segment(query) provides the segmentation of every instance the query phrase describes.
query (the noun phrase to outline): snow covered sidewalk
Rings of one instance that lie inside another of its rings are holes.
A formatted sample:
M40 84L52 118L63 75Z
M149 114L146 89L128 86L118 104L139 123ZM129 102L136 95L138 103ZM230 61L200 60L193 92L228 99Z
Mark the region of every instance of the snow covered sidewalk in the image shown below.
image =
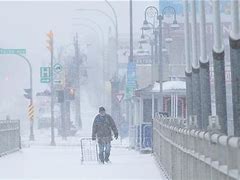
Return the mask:
M59 146L55 147L45 146L31 146L30 148L26 148L16 153L5 156L0 158L0 179L25 179L31 180L36 179L64 179L68 180L72 179L85 180L98 180L131 179L138 180L136 179L157 180L164 180L163 176L154 161L152 156L148 154L140 154L133 150L129 150L125 148L113 148L111 158L112 164L101 165L96 162L87 162L81 165L81 156L79 147L74 146L70 147Z

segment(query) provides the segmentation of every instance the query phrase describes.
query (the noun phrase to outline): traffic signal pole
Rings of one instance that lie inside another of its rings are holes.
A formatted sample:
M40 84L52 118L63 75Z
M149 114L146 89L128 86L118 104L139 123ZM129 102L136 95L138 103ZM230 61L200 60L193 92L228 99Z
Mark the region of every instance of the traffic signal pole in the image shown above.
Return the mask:
M33 107L33 87L32 72L32 66L29 60L24 56L20 54L16 54L19 56L24 59L27 63L29 67L29 72L30 72L29 76L30 82L30 90L28 99L30 100L30 105L28 106ZM30 134L29 139L30 141L34 141L35 137L34 139L34 129L33 131L34 118L32 115L30 118L29 116L30 124Z

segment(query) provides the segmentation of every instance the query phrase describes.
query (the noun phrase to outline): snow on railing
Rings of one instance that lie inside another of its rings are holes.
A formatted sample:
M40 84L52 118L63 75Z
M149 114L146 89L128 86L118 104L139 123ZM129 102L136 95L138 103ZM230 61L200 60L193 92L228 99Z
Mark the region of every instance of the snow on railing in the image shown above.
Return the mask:
M207 179L210 180L224 180L222 179L235 180L240 179L240 138L227 136L213 131L202 131L186 126L186 121L173 118L158 116L153 120L153 152L156 159L159 164L165 171L169 179L190 180L194 179L199 180Z
M19 150L21 147L20 130L20 121L18 120L0 120L0 156Z

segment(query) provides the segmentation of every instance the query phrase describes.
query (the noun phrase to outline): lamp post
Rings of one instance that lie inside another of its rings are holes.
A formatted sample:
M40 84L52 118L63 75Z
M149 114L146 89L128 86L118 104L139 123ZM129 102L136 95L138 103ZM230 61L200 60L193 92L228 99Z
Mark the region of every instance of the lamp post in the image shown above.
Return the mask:
M115 17L114 19L109 15L105 12L98 9L77 9L77 11L82 12L80 11L96 12L104 16L110 20L112 24L115 29L115 34L116 42L115 40L116 46L116 73L118 76L118 51L117 53L118 49L118 44L119 44L118 40L119 42L118 37L118 24L117 17L116 13L114 9L109 2L106 1L109 6L110 6L114 13L114 17Z
M173 25L177 25L176 15L176 11L173 7L169 6L163 8L161 15L159 11L155 6L149 6L145 9L144 16L145 14L145 18L143 24L143 29L148 29L145 27L150 24L147 20L147 15L148 17L150 13L153 18L157 17L158 23L158 55L157 53L158 60L158 64L159 70L158 68L159 75L158 73L160 87L159 102L159 111L162 112L163 110L163 89L162 85L163 79L163 74L162 49L162 22L167 11L167 10L171 10L171 13L172 11L174 16ZM154 24L153 24L154 26L156 25ZM155 40L157 39L156 37Z
M105 38L104 31L100 24L99 24L93 20L89 18L74 18L72 19L80 21L83 20L87 22L89 22L97 27L96 28L95 30L95 28L91 26L90 28L94 30L96 34L99 34L101 38L101 42L100 43L102 47L101 47L102 63L102 84L105 84L105 64L106 66L105 61ZM104 96L102 98L102 103L106 105L106 93L104 93ZM78 26L80 24L74 24L74 26ZM97 28L99 31L96 30ZM105 86L104 87L105 89Z

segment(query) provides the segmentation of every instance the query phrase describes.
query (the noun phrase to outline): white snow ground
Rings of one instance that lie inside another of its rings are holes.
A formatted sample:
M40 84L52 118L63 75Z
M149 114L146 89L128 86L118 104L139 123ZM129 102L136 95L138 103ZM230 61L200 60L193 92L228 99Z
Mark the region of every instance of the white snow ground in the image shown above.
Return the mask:
M165 179L161 173L155 162L150 154L141 154L133 150L129 150L126 148L113 147L111 158L112 164L101 165L96 162L86 162L82 164L80 158L81 158L80 149L78 146L58 146L54 147L46 146L36 146L36 145L29 148L25 148L19 152L5 156L0 158L0 180L15 179L22 180L47 179L51 180L58 179L64 179L69 180L73 179L90 180L108 180L123 179L125 180L130 179L161 180Z

